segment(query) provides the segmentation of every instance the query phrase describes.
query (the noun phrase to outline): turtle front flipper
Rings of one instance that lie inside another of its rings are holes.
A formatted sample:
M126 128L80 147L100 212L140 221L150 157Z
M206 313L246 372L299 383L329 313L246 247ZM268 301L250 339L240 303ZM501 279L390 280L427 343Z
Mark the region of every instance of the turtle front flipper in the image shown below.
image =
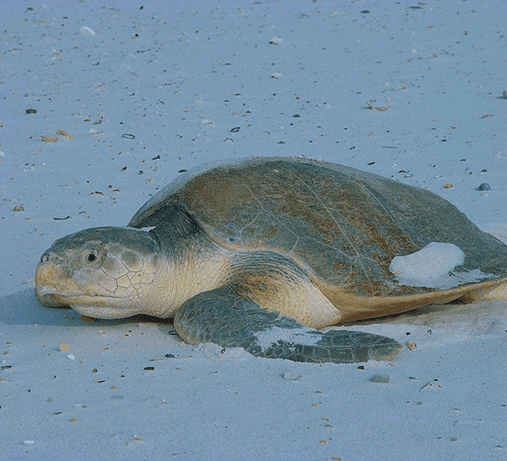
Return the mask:
M223 287L217 289L201 293L186 301L177 311L174 320L175 328L182 339L189 344L212 342L224 347L241 347L253 355L268 358L278 358L301 362L323 362L346 363L365 362L369 360L388 360L401 352L403 346L391 338L361 332L345 330L333 330L323 333L299 324L291 318L281 316L276 312L270 312L254 302L236 295L231 287Z

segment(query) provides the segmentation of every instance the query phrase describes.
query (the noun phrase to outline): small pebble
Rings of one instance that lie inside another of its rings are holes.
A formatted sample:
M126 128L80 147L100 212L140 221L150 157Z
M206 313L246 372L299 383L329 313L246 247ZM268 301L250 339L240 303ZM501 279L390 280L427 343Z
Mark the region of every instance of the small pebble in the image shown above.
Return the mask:
M37 112L37 110L33 109L27 109L26 112L26 114L36 114Z
M33 440L26 440L22 442L25 445L31 445L35 443L35 441Z
M284 380L289 381L299 381L302 379L302 375L297 375L291 371L289 370L287 370L281 375Z
M370 381L374 383L382 383L386 384L390 382L390 378L389 375L385 374L377 374L373 376Z
M414 351L417 347L416 343L412 342L408 342L407 347L408 345L409 350L413 351L413 349Z
M80 320L85 322L92 323L98 322L98 319L90 317L85 316L81 316L80 319ZM105 332L99 332L99 334L105 334Z
M231 132L235 133L240 131L240 127L235 127L231 129L230 132Z
M24 207L20 205L16 206L11 210L15 212L20 212L24 211Z
M95 36L96 34L94 30L87 26L83 26L82 28L81 26L80 32L84 34L88 34L92 36Z
M143 439L136 436L134 436L133 440L126 443L125 445L127 446L131 446L133 443L134 442L144 442L144 440Z
M453 184L449 183L446 183L444 187L447 189L453 188Z
M66 343L62 342L59 346L59 350L63 352L70 352L71 350L70 346Z
M487 191L491 190L491 186L487 183L483 183L478 186L477 190L482 191Z
M70 360L75 360L75 356L72 354L68 354L66 357Z

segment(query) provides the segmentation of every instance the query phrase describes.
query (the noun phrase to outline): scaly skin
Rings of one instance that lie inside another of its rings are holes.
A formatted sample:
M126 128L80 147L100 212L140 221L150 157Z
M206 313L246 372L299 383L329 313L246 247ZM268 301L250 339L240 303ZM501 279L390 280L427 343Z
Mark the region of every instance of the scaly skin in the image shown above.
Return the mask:
M402 347L392 339L348 331L330 331L324 334L313 330L341 323L405 312L430 303L446 303L454 300L507 299L507 245L481 230L452 204L433 193L345 166L305 159L267 157L222 162L184 174L154 196L136 212L126 228L105 227L85 230L58 240L42 257L36 273L36 288L40 300L49 305L68 305L88 316L102 318L119 318L141 313L164 318L174 317L177 331L188 342L212 341L227 347L240 346L257 355L295 360L347 362L374 359L388 359L400 351ZM416 254L433 242L446 243L459 248L464 260L449 273L447 289L401 281L390 267L395 257Z
M302 299L314 307L318 301L319 291L295 269L282 268L283 259L262 253L250 260L232 256L198 233L194 234L194 247L201 248L193 258L191 252L182 252L181 248L192 243L175 241L161 248L156 234L129 228L106 227L87 229L58 240L42 256L36 271L36 287L39 300L48 306L68 306L87 316L106 319L127 317L140 313L165 317L175 316L175 327L182 339L188 343L213 342L225 347L242 347L253 355L269 358L279 358L296 361L346 363L372 360L389 360L403 349L395 340L380 336L345 330L322 333L265 308L254 301L291 303L294 298ZM263 289L258 289L252 275L264 272L274 291L271 295ZM231 262L226 268L222 267L226 259Z

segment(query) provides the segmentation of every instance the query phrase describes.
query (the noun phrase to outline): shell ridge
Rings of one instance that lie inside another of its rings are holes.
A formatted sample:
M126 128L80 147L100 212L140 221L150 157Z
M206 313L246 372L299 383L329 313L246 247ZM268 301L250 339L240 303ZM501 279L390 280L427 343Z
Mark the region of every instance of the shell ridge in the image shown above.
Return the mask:
M401 232L405 232L405 230L399 226L397 221L396 220L389 211L389 210L385 208L383 204L378 199L362 181L358 179L356 179L357 183L361 185L362 187L368 194L382 209L389 217L391 220Z
M362 262L361 258L364 257L367 259L369 259L359 253L357 249L351 240L337 220L323 201L315 192L300 176L296 174L297 177L304 185L314 196L334 222L348 243L356 254L356 258L348 254L349 258L354 259L358 262L365 275L366 278L371 285L371 281L368 272ZM352 264L351 263L349 267L349 273L352 268Z
M248 190L261 209L268 214L277 222L296 237L296 243L299 238L295 232L294 232L275 215L271 211L267 210L251 189L249 185L241 178L241 181L245 186ZM260 216L262 212L259 212L256 216L251 223L243 227L241 231L247 228ZM293 246L296 247L297 243Z

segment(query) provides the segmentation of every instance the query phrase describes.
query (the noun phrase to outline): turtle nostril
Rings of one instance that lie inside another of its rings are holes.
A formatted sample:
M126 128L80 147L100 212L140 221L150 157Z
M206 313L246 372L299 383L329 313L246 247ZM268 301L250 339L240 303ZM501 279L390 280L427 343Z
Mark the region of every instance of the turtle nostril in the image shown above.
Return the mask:
M52 258L50 253L49 252L45 252L41 257L40 260L40 262L44 264L44 263L48 263Z

